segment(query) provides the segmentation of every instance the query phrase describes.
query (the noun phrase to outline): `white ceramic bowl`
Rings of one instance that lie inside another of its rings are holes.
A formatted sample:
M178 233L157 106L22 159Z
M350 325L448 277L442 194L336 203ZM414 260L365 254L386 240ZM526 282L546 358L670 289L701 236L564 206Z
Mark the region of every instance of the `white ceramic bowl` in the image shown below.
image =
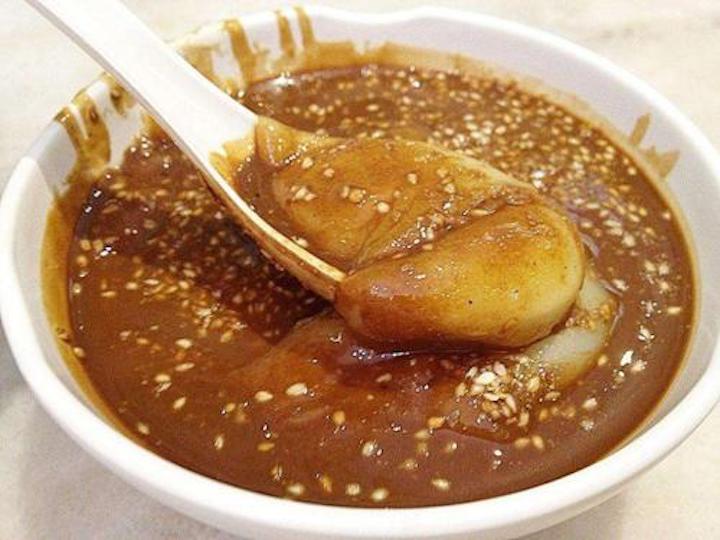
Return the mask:
M209 524L245 536L321 538L460 538L472 533L487 538L516 536L543 528L577 514L610 497L630 481L662 459L697 427L720 396L720 358L718 346L720 300L714 290L703 291L698 333L688 362L650 423L621 448L589 467L542 486L488 500L431 508L379 510L324 506L279 499L236 488L190 472L145 450L116 431L84 397L59 356L43 307L40 288L40 253L45 216L56 188L60 190L74 160L74 151L63 129L54 122L45 130L15 169L3 196L0 212L0 312L7 336L21 372L43 406L78 443L117 474L158 500ZM716 218L720 204L720 160L704 136L681 114L654 90L609 62L565 40L520 25L474 13L428 8L385 14L360 14L321 8L307 8L320 40L350 39L358 43L379 43L387 40L465 54L501 65L512 71L537 77L557 88L575 94L626 133L640 114L651 113L653 121L644 143L680 151L680 159L668 183L685 214L696 243L702 282L720 283L720 221ZM113 112L104 86L97 82L88 89L110 127L114 156L119 156L137 127L137 110L123 120ZM272 47L278 40L274 14L265 13L241 18L252 39ZM218 25L211 25L184 39L219 44L217 67L230 58L228 44ZM298 31L294 11L287 10L296 36Z

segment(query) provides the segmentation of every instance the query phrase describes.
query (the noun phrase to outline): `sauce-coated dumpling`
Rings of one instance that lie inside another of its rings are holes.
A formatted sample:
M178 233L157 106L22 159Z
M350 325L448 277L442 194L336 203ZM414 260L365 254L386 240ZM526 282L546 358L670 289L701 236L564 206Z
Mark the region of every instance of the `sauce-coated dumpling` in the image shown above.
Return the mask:
M529 185L511 178L486 163L422 143L402 140L345 140L317 137L302 141L288 139L280 151L268 147L262 126L257 141L264 159L279 168L271 178L273 193L294 234L302 237L312 251L350 272L337 293L336 308L356 332L376 342L423 344L481 344L505 347L519 347L545 336L564 317L575 300L583 278L585 263L584 251L574 224Z

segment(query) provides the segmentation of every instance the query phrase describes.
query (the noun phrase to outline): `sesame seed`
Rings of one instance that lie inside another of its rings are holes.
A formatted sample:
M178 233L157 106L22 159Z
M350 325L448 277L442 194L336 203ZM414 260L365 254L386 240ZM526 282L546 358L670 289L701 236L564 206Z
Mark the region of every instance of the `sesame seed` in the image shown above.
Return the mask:
M310 169L314 164L314 160L310 157L309 156L304 158L303 159L301 163L301 168L305 170Z
M382 454L382 450L376 440L371 440L364 443L361 448L361 454L365 457L370 457L377 456Z
M177 340L176 340L175 344L182 349L186 350L192 347L193 343L192 340L186 338L182 338Z
M144 435L148 435L150 432L149 426L143 422L139 422L136 424L136 428L138 432Z
M170 382L171 380L171 376L165 373L159 373L155 375L154 380L155 382L160 383Z
M626 282L624 280L620 279L613 279L612 282L613 286L619 291L624 292L628 290L628 286Z
M293 384L287 388L285 392L287 396L293 397L297 397L307 395L308 389L305 383L299 382Z
M454 183L449 183L444 185L443 189L446 193L451 194L455 194L456 192L456 188Z
M390 210L390 206L387 202L381 201L377 203L376 208L377 212L381 214L385 214L389 212Z
M223 434L217 434L214 440L214 446L216 450L221 450L224 446L225 442L225 438Z
M299 483L290 483L286 488L287 493L293 496L300 496L304 494L305 488L303 484Z
M273 481L278 482L282 480L283 474L283 469L281 465L277 464L270 469L270 475L273 480Z
M364 199L366 192L364 189L356 188L350 188L347 197L349 201L356 204L360 202Z
M309 202L318 197L314 192L312 192L307 186L304 185L300 186L296 186L294 189L293 195L291 199L293 201L302 201Z
M254 397L257 402L262 403L268 402L274 398L273 394L267 391L263 390L261 390L256 393Z
M371 499L375 502L380 502L385 500L389 496L389 492L387 489L383 488L376 488L371 494Z
M514 397L513 396L508 394L508 395L504 396L505 402L508 407L513 414L517 412L517 403Z
M275 446L274 442L265 441L260 443L257 446L257 450L261 452L268 452L272 450Z
M507 373L507 369L505 365L499 362L495 362L493 367L494 371L498 376L503 377L508 374Z
M639 340L647 343L652 341L655 337L653 333L645 326L641 325L639 329L638 336Z
M597 399L593 397L592 397L585 400L582 405L582 408L589 411L596 409L598 404Z
M183 396L183 397L178 398L173 402L172 407L174 410L178 410L183 408L187 402L187 398Z
M190 370L196 365L192 362L183 362L185 363L178 364L174 369L179 372L184 372Z
M455 441L449 441L445 446L443 450L446 453L451 453L455 452L458 448L459 444Z
M309 246L309 242L305 239L302 237L297 236L293 236L292 239L296 244L303 248L308 248Z
M634 237L634 236L629 233L625 233L622 239L622 243L627 247L631 248L636 246L636 241Z
M447 491L451 488L451 484L447 479L441 478L433 478L431 481L432 485L437 489L441 491Z
M223 412L226 413L230 413L234 411L237 407L237 404L233 402L228 402L230 403L225 404L223 408Z
M545 444L543 438L539 435L533 435L532 434L531 439L533 445L536 449L541 451L545 449Z
M541 381L539 377L535 376L530 379L530 380L526 386L527 391L531 393L535 393L536 392L540 389L541 385Z
M345 489L345 493L350 496L356 496L360 495L361 491L361 487L359 484L355 483L350 483L348 484L347 484Z
M526 448L530 443L530 438L526 437L520 437L522 438L517 438L514 442L514 444L515 448L520 449Z
M495 381L497 377L495 373L490 371L484 371L477 377L476 382L483 385L488 385Z
M634 351L632 350L626 350L621 357L620 362L619 362L621 367L625 367L630 365L632 363Z
M630 369L630 373L639 373L643 371L644 371L647 366L646 362L642 360L637 360L631 365Z
M338 410L332 413L332 421L336 424L334 425L340 426L344 425L346 421L346 416L345 412L341 410Z
M333 489L333 484L332 480L328 475L323 474L318 477L318 481L322 489L327 493L332 493Z

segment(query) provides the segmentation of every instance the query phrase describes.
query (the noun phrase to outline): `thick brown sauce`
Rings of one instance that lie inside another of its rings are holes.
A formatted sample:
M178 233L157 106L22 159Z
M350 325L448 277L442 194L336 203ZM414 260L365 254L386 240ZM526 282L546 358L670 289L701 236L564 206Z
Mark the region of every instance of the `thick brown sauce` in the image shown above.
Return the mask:
M622 307L611 339L595 367L579 383L559 392L542 383L519 390L503 357L480 353L379 356L359 347L327 305L267 261L210 196L196 170L168 139L157 133L130 147L120 168L99 175L78 216L68 256L68 292L72 345L95 389L120 421L157 453L191 469L226 482L265 493L325 503L364 506L420 506L472 500L515 491L562 476L597 460L639 425L666 390L683 357L690 335L694 304L691 259L676 220L643 172L601 133L561 108L510 83L452 73L370 65L292 75L255 84L241 97L248 107L298 128L349 137L401 137L432 142L479 157L557 200L576 221L603 280L613 289ZM473 384L483 391L472 395L466 392ZM258 175L245 186L262 185Z

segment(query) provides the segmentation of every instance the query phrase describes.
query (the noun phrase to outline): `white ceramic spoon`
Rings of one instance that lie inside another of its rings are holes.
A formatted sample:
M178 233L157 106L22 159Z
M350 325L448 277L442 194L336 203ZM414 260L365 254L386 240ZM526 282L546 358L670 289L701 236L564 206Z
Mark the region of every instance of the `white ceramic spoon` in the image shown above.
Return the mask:
M219 151L226 142L243 138L254 131L258 116L232 99L207 80L149 29L117 0L26 0L35 8L72 39L119 81L144 107L204 174L207 184L258 243L277 262L321 296L332 301L338 283L344 279L345 273L320 259L279 232L255 212L223 178L210 161L211 153Z

